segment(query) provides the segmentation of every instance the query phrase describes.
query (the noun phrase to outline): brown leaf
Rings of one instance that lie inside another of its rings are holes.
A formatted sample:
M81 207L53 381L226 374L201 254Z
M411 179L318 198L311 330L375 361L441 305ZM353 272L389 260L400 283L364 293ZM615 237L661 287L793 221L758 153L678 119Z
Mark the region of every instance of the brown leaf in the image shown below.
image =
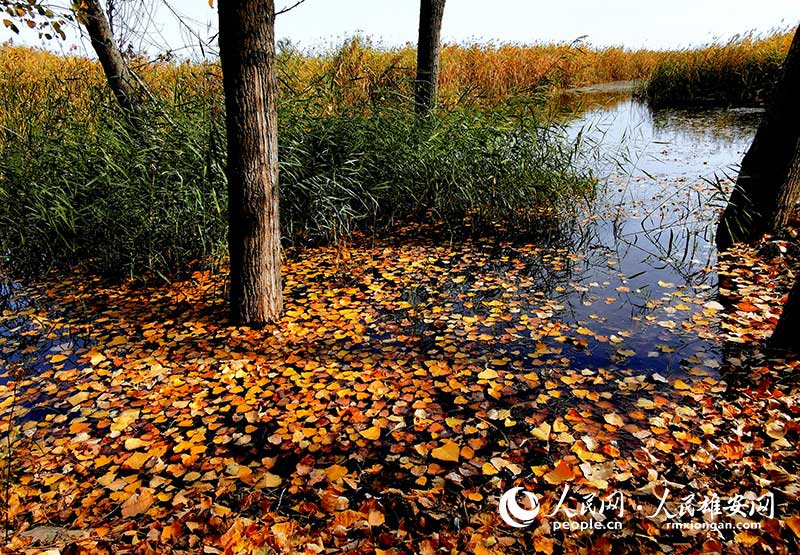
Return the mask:
M153 504L154 500L153 491L148 488L143 488L139 490L139 492L134 494L126 500L121 509L122 515L127 518L147 512Z

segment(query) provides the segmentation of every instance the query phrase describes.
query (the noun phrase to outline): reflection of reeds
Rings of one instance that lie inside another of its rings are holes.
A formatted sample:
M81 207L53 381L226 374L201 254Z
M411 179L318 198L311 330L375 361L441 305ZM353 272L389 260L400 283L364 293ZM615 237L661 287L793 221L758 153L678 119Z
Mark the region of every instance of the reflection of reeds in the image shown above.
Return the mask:
M738 36L724 43L715 43L704 48L665 53L660 59L645 90L649 102L655 107L670 106L742 106L761 105L769 95L780 73L781 66L794 34L787 32L777 32L767 36L749 34Z

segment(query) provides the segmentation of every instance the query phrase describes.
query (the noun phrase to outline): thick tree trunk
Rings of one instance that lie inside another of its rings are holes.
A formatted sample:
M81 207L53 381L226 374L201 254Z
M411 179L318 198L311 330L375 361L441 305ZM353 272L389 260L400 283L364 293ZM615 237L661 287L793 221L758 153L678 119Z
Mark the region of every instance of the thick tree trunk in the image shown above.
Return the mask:
M438 90L440 46L440 36L445 4L445 0L421 0L417 57L417 73L415 85L415 107L418 114L426 114L435 106Z
M774 231L781 189L787 179L800 137L800 103L798 99L800 92L800 27L795 35L784 65L781 79L777 86L751 146L743 160L737 182L718 227L716 238L718 246L722 251L736 242L751 242L758 239L763 233ZM796 199L784 198L783 202L795 203Z
M800 352L800 279L796 280L785 305L779 322L769 342L771 347L778 349Z
M228 155L226 173L228 181L229 201L230 297L233 318L241 323L258 325L277 320L282 312L280 237L278 201L278 158L274 23L275 17L274 0L220 0L218 5L219 17L219 42L226 110L227 148Z
M77 8L78 18L86 29L104 72L109 85L119 104L127 112L135 112L139 106L137 95L137 88L132 75L113 36L105 11L98 0L82 0Z
M773 231L778 232L788 224L793 211L800 197L800 140L795 147L795 152L787 177L779 192L776 210L772 224Z

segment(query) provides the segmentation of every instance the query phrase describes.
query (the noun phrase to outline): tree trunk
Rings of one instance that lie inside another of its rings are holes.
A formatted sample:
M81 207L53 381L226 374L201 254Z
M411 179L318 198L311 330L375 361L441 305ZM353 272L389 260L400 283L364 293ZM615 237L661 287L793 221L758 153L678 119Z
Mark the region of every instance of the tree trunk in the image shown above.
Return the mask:
M794 156L786 180L780 189L778 199L776 212L772 226L774 232L778 232L788 224L793 211L800 197L800 140L796 146Z
M415 84L415 107L418 114L428 114L436 103L438 88L440 48L440 35L445 4L445 0L421 0L417 57L417 74Z
M758 239L763 233L775 231L779 201L794 204L797 198L781 198L781 189L786 182L800 137L800 103L797 99L800 94L800 28L798 28L785 61L781 79L777 86L751 146L743 160L737 182L718 227L716 238L719 249L724 250L736 242L751 242Z
M784 308L778 324L769 342L770 346L776 349L800 352L800 279L795 281Z
M280 237L278 201L278 158L274 23L275 17L274 0L220 0L218 5L219 19L219 43L226 111L227 147L227 176L229 197L230 300L233 318L238 322L258 325L277 320L282 312Z
M134 112L138 109L139 104L136 92L137 88L132 75L113 36L106 14L98 0L84 0L76 3L78 19L86 29L102 67L108 83L120 106L127 112Z

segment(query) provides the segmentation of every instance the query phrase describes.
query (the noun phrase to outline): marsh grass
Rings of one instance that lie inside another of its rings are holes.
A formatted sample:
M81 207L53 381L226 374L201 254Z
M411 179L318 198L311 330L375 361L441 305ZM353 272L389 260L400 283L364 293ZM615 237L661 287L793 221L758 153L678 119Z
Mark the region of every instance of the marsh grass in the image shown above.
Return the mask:
M111 276L174 275L190 268L195 261L219 260L225 253L227 221L223 105L216 67L209 65L158 66L141 72L149 86L149 102L132 126L119 112L93 63L72 58L66 74L49 54L22 50L19 56L53 65L37 74L19 60L0 67L0 120L0 250L7 266L28 274L77 265ZM576 165L577 151L557 124L544 120L538 96L490 106L477 99L446 105L426 119L414 116L412 99L395 85L377 81L366 96L350 95L338 61L305 85L282 74L279 120L282 225L285 243L336 241L359 229L378 229L399 221L442 220L453 226L521 219L520 215L544 206L555 210L591 193L592 179Z
M503 221L524 222L523 214L553 212L591 194L592 180L578 160L578 151L556 122L565 120L544 107L553 91L600 82L649 79L648 93L656 105L704 99L737 103L765 95L791 39L788 33L761 38L750 36L695 51L669 52L592 49L580 44L445 46L442 57L441 106L430 118L417 118L411 113L414 48L382 49L362 36L347 40L341 47L316 53L300 52L287 43L280 44L278 58L282 219L285 243L336 241L358 229L378 229L399 221L437 219L451 225L493 226ZM41 272L54 267L81 265L109 275L177 274L195 262L224 258L227 202L225 178L223 107L219 65L209 63L175 63L134 58L129 61L148 88L147 107L134 127L118 114L98 65L87 59L0 45L0 255L4 264L26 272Z
M770 95L780 75L781 68L793 36L793 32L781 31L765 36L750 34L735 37L726 42L719 42L700 49L686 50L663 53L642 93L653 107L690 106L706 107L755 106L763 105Z

